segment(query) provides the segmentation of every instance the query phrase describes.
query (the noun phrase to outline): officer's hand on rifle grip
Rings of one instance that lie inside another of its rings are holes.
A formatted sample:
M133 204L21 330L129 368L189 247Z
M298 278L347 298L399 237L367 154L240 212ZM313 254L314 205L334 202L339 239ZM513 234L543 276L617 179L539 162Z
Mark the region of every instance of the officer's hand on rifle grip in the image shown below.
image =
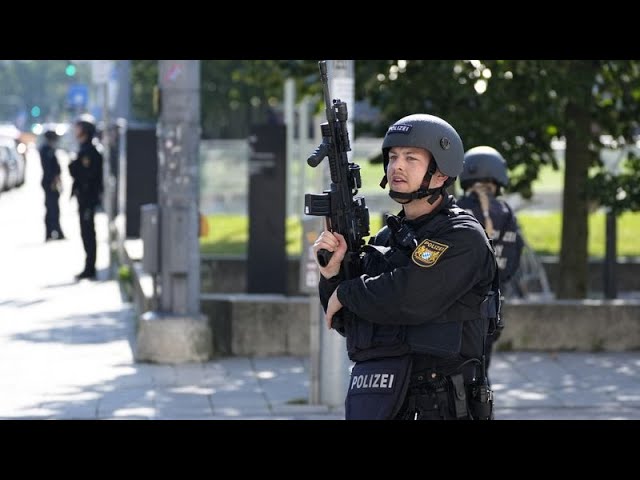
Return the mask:
M316 260L320 268L320 273L327 279L331 278L339 274L341 263L347 251L347 245L345 239L340 233L324 230L313 245L313 250L316 256ZM326 263L322 265L324 259Z
M317 255L317 259L318 263L321 267L325 267L328 265L333 253L325 249L322 249L318 251Z

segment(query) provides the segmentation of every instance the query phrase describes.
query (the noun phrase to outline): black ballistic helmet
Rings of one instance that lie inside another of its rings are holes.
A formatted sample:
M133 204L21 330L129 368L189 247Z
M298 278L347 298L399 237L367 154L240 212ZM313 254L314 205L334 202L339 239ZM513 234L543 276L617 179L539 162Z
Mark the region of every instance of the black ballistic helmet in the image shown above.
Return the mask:
M96 134L96 125L95 120L93 116L89 114L81 114L76 120L75 124L81 128L83 132L87 135L90 141Z
M389 159L389 150L393 147L418 147L428 150L431 154L440 171L445 175L449 176L448 184L452 183L462 170L464 158L464 149L462 141L458 133L449 123L438 117L427 114L413 114L402 118L389 127L382 144L383 162L385 176Z
M460 176L461 187L465 190L478 181L493 181L500 187L506 187L509 182L505 160L497 150L488 146L479 146L469 149L464 156L464 161L463 170Z

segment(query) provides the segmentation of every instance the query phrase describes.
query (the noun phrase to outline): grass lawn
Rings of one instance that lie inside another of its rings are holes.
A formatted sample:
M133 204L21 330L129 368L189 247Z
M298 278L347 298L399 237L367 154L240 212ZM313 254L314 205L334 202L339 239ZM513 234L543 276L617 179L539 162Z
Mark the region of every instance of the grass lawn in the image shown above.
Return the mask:
M206 254L247 254L248 217L239 215L214 215L207 218L209 227L208 235L201 239L201 253ZM518 218L522 229L528 242L536 252L546 255L558 255L561 241L561 213L535 214L519 213ZM627 212L618 219L618 231L617 248L619 256L640 256L640 212ZM603 213L593 213L589 220L589 255L593 257L603 257L605 250L605 217ZM292 256L300 255L301 248L301 224L296 218L287 219L286 231L287 253ZM371 231L375 232L381 227L381 220L378 214L371 217Z
M538 214L533 215L519 214L518 219L522 230L527 240L536 252L547 255L558 255L560 250L562 221L561 213ZM640 212L627 212L619 217L617 223L617 255L622 256L640 256ZM588 250L591 257L604 257L606 240L605 221L605 214L600 212L589 215L589 231Z

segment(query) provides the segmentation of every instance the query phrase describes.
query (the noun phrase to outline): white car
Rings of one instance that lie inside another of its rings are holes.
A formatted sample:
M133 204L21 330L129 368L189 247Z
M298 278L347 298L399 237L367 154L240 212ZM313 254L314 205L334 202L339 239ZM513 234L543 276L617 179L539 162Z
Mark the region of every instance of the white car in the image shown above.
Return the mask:
M0 187L4 190L20 186L25 182L25 171L26 167L24 157L17 152L15 140L5 137L0 137L0 167L5 171L0 174L0 181L4 182Z

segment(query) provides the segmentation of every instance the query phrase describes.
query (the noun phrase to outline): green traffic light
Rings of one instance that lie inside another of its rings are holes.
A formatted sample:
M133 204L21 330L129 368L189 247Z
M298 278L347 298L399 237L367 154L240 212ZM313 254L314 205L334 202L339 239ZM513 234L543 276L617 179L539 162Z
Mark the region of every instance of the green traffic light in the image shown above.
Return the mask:
M65 74L70 77L75 75L77 70L75 65L71 64L68 64L65 70Z
M40 108L38 106L34 106L33 108L32 106L31 113L32 117L36 118L40 116L41 112Z

